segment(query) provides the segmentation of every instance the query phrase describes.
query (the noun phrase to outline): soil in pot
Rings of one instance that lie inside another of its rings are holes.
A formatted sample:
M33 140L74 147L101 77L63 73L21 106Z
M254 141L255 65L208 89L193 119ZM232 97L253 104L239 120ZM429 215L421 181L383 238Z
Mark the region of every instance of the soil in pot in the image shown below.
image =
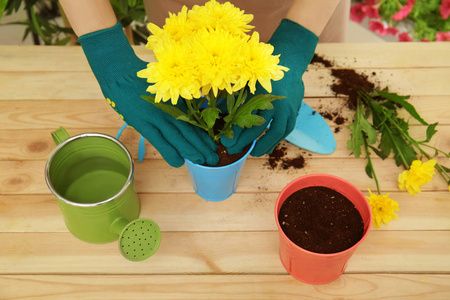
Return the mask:
M341 252L353 246L363 237L364 229L364 223L357 209L351 201L341 194L331 189L325 187L317 186L302 189L294 193L287 198L281 207L278 218L281 227L283 231L290 240L300 247L309 251L318 253L327 254Z
M243 152L235 154L229 154L227 151L226 147L221 144L223 143L218 143L218 148L216 152L219 156L219 161L216 165L210 166L212 165L206 165L205 163L205 166L214 167L219 167L228 165L233 163L239 160L240 159L247 153L251 146L251 144L249 144L246 148L245 147Z

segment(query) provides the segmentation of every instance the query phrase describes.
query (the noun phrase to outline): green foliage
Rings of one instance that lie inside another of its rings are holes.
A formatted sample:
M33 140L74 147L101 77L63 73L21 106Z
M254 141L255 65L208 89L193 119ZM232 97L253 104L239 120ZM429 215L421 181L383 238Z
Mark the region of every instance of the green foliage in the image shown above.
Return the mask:
M22 7L27 13L28 18L25 20L3 24L1 25L21 25L25 26L23 40L27 38L29 34L32 34L34 43L38 45L42 43L46 45L65 45L70 41L74 33L72 28L61 26L57 20L61 15L61 10L57 0L0 0L0 22L3 15L10 15L18 12ZM145 44L148 33L146 27L146 15L143 1L131 0L110 0L112 6L118 20L125 27L132 25L133 31L133 39L135 44Z
M378 7L381 21L386 21L390 27L394 27L399 28L399 23L404 23L411 26L411 32L412 38L419 41L425 39L432 41L436 39L436 33L441 32L446 32L450 31L450 19L444 19L440 13L439 8L441 4L442 0L416 0L410 14L403 21L396 21L392 19L392 16L396 14L403 6L407 4L408 0L380 0L379 3L374 5L374 7ZM364 5L363 0L359 0L355 2L362 2Z
M201 128L206 131L215 142L218 142L221 136L224 135L232 140L233 134L232 126L237 125L243 128L248 128L262 125L267 121L262 117L255 114L255 112L268 109L273 109L272 101L284 98L283 96L276 96L268 94L254 96L247 102L247 97L248 93L243 89L238 93L226 94L226 111L221 111L216 105L217 101L221 96L216 97L211 93L197 103L197 100L180 100L185 102L187 109L186 113L173 105L160 102L156 103L154 97L143 95L142 98L158 107L178 120L184 121ZM201 104L204 103L204 99L208 100L208 107L201 108ZM221 122L216 121L221 120Z
M378 193L379 191L378 181L376 177L371 158L371 150L382 159L385 159L392 154L394 158L396 165L408 170L413 160L420 159L419 155L424 156L428 159L435 157L440 153L444 154L448 158L450 154L440 150L428 144L437 131L436 129L437 123L429 124L421 117L412 104L408 102L409 96L400 96L385 89L366 92L368 91L358 90L358 99L357 108L354 121L349 127L351 130L351 137L348 143L348 149L352 151L355 157L361 156L361 147L364 146L366 157L368 162L365 169L366 173L370 178L374 178L377 184ZM410 117L419 121L421 125L426 126L426 139L423 141L418 141L410 136L409 131L409 122L398 116L399 109L403 109L408 113ZM450 183L450 177L448 173L448 168L437 163L435 168L449 185ZM424 148L434 150L434 154L430 155ZM378 136L381 136L376 146Z

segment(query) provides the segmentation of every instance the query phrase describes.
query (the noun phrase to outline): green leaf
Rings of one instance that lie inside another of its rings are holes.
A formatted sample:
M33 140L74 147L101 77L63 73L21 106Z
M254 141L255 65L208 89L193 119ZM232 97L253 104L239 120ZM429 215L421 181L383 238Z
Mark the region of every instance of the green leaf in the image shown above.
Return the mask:
M214 125L216 121L219 117L220 110L217 108L206 108L201 111L201 117L206 123L208 127L209 128L213 128Z
M162 110L166 113L172 116L177 119L181 119L181 117L185 117L189 119L188 115L174 105L162 103L163 102L156 103L154 97L149 95L142 95L141 97L145 100L151 103Z
M424 125L428 125L428 123L422 119L415 109L415 107L405 100L410 98L410 96L401 96L395 93L390 93L386 91L376 91L376 94L386 99L394 102L402 106L408 113L422 124Z
M209 129L205 126L199 123L194 119L189 118L187 115L181 115L176 118L178 120L180 120L189 123L202 129L206 131Z
M241 105L234 115L229 115L224 119L226 123L231 122L231 125L237 125L243 128L245 127L249 128L252 126L258 126L263 124L267 121L263 117L256 115L252 114L253 111L260 110L273 109L271 102L278 99L286 98L282 96L276 96L267 94L255 96L243 105Z
M0 21L1 21L3 14L8 3L8 1L6 0L0 0Z
M234 132L231 127L229 127L226 129L221 131L221 134L225 135L228 138L232 140L234 136Z
M434 123L427 126L426 135L427 137L425 141L422 142L426 142L424 143L430 142L431 138L433 137L436 132L437 134L437 130L435 129L438 124L439 123Z
M388 157L389 153L386 154L385 152L381 151L378 149L372 146L369 146L378 156L384 160L385 159Z
M52 45L66 45L71 39L71 37L67 37L65 38L57 41Z
M373 178L373 170L370 164L370 162L368 162L365 168L365 171L369 178Z
M389 128L387 124L381 129L382 134L380 148L384 149L385 147L389 147L393 152L395 161L397 166L403 166L406 170L411 165L412 161L416 159L416 153L414 150L413 146L408 143L403 136L398 130L397 128Z
M236 117L233 122L233 125L237 125L243 128L245 127L249 128L253 126L258 126L262 125L267 121L262 117L257 115L251 114L247 115L241 115Z
M353 151L354 156L357 158L361 155L361 147L364 143L364 139L366 139L369 145L376 143L377 139L377 132L368 121L364 118L364 114L362 106L361 101L358 101L357 109L355 115L355 119L353 123L349 127L351 130L351 137L347 144L347 148Z
M233 111L235 103L235 99L234 94L233 96L232 94L227 96L227 110L230 114Z

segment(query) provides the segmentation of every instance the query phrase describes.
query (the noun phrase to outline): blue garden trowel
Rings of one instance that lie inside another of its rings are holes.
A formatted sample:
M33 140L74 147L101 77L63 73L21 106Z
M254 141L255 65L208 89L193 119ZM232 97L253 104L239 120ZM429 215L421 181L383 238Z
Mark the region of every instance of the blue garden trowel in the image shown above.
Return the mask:
M333 133L331 129L322 116L304 102L303 102L299 111L294 130L285 138L289 142L303 149L320 154L329 154L335 151L336 147L336 142Z

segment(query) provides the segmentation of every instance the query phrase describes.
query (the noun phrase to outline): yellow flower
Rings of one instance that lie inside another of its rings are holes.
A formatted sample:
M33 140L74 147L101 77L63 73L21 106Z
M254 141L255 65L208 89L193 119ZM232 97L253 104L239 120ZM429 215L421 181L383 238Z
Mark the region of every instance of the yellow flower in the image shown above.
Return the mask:
M244 87L248 83L251 93L254 93L257 80L268 93L272 92L271 80L278 81L284 77L284 71L290 71L287 67L277 65L279 62L279 55L272 55L274 49L272 45L259 42L259 36L258 32L254 32L251 37L246 46L242 48L242 59L238 67L240 71L240 76L238 81L234 88L235 91L239 90Z
M236 81L241 70L237 69L237 62L243 59L239 54L241 45L245 44L245 40L226 31L222 29L210 30L203 29L199 31L192 44L192 50L195 54L194 62L198 69L201 79L202 93L205 95L212 89L216 97L219 90L226 90L230 95L233 91L232 86Z
M155 83L148 87L147 91L153 94L156 94L155 99L156 102L171 100L172 104L176 104L180 96L188 100L201 97L198 74L198 70L192 59L189 44L177 42L169 38L162 40L162 46L164 50L159 53L157 62L153 62L148 64L146 69L142 70L137 73L138 77L147 78L148 83Z
M368 197L366 196L371 208L373 220L373 226L380 229L381 224L384 223L388 225L390 221L394 219L398 220L398 215L393 211L399 211L399 204L395 201L389 198L389 192L385 195L380 195L374 194L369 190L370 196Z
M411 163L410 169L402 172L398 177L399 187L402 191L406 189L410 195L414 195L421 192L420 186L425 184L431 181L433 176L435 173L434 166L436 165L436 161L434 159L430 159L430 160L422 164L421 160L416 160Z
M190 24L187 13L187 7L183 6L181 11L177 14L169 13L169 18L167 18L165 23L162 29L153 23L149 23L147 26L151 34L148 38L146 47L151 50L155 50L158 45L162 44L165 39L170 38L178 42L185 38L193 35L192 26L188 25ZM156 57L158 53L155 53L155 57Z
M239 9L229 2L221 4L213 0L211 0L203 6L196 5L188 12L189 19L193 22L190 24L194 29L205 28L216 30L220 29L224 30L232 34L242 36L255 27L247 24L253 20L253 15L249 14L244 14L244 11Z

